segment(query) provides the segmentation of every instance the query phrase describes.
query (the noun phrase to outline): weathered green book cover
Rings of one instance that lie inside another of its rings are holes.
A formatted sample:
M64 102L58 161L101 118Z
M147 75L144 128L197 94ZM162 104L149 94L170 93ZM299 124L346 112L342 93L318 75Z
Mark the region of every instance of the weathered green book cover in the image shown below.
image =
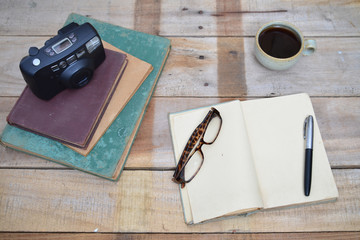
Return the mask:
M91 152L85 157L70 149L58 142L20 129L7 124L1 136L1 142L6 146L62 164L86 172L111 180L117 180L119 177L124 166L139 127L149 102L170 50L170 40L165 38L127 29L76 14L70 14L65 24L72 22L76 22L80 24L87 22L91 23L97 30L103 40L128 53L140 59L149 63L153 66L153 70L115 120Z

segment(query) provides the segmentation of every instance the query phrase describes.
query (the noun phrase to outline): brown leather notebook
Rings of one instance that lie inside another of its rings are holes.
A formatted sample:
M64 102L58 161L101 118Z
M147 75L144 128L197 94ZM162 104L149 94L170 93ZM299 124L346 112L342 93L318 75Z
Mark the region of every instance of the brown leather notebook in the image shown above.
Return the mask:
M66 89L48 101L41 100L35 96L27 86L26 87L11 111L7 118L9 124L40 135L74 146L82 148L86 148L90 141L93 134L96 129L119 82L127 64L126 55L105 48L106 59L94 72L93 78L87 85L80 89Z
M130 100L153 69L152 65L125 52L119 49L108 43L103 41L103 46L108 49L126 54L128 62L126 69L125 69L121 79L115 90L111 100L97 128L94 132L93 136L90 142L86 148L78 148L73 146L67 145L66 146L79 153L83 155L83 156L87 156L107 130L122 110Z

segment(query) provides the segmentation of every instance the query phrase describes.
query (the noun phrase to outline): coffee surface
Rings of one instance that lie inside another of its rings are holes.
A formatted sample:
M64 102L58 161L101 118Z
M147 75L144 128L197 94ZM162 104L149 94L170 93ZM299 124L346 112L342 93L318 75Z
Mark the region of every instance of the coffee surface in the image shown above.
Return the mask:
M299 52L301 45L301 41L297 34L286 28L274 26L266 29L261 32L259 36L259 44L263 51L269 55L276 58L287 58L291 57L295 55Z

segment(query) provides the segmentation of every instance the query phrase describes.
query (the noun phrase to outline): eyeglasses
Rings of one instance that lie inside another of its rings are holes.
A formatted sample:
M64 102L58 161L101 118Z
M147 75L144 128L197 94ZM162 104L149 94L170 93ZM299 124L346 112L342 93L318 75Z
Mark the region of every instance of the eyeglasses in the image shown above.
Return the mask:
M203 164L204 160L204 155L201 149L203 144L210 145L214 143L218 136L220 132L222 124L222 118L218 110L212 107L204 119L196 128L193 132L186 145L183 151L176 168L172 180L176 183L181 184L181 189L194 178L199 171Z

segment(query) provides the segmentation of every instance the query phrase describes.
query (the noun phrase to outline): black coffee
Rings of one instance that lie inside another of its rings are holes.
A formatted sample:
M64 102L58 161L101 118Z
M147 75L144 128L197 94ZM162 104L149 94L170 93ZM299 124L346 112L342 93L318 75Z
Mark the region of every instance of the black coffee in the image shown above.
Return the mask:
M299 52L301 45L301 41L298 35L294 32L286 28L278 26L272 26L262 31L259 36L259 44L263 51L269 55L276 58L287 58L291 57L295 55Z

